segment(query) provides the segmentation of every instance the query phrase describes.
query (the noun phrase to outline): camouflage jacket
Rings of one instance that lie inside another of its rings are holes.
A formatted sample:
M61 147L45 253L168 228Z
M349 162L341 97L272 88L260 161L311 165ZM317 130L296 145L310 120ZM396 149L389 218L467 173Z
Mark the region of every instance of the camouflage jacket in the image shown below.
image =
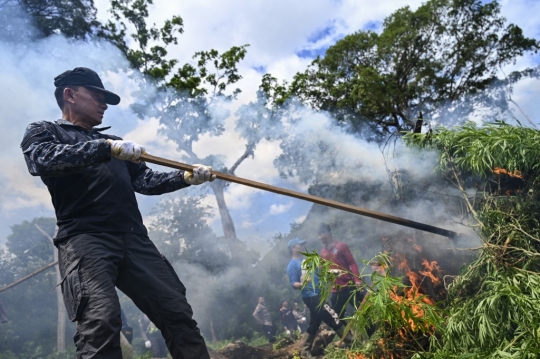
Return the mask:
M31 123L27 128L21 146L29 171L33 176L40 176L50 192L59 228L58 237L64 237L82 233L95 232L134 232L146 234L135 196L135 192L147 195L157 195L174 191L188 186L183 179L183 171L165 172L152 171L144 162L137 163L119 160L111 156L111 149L107 139L117 140L122 138L101 133L108 128L86 130L65 120L57 120L56 123L42 121Z

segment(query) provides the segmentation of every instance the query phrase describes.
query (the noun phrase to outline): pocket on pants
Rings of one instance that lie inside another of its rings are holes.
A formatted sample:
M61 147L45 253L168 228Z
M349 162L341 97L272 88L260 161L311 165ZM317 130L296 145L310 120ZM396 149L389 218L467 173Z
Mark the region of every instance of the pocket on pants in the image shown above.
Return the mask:
M88 294L87 289L81 274L81 261L79 260L71 266L62 281L61 285L65 307L69 318L71 322L79 321L82 315L82 313L88 301Z
M179 288L182 294L185 295L186 293L186 289L171 264L168 260L164 255L161 255L166 265L170 270L180 286L180 288Z

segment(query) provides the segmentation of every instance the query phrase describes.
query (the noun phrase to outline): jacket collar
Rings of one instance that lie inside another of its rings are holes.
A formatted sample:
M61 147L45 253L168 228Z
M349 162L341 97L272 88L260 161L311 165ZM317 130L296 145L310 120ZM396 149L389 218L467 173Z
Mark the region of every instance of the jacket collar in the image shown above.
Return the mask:
M61 125L72 126L80 128L80 126L77 126L70 122L64 119L58 119L55 121L57 125ZM91 130L99 132L104 131L111 128L111 126L107 126L105 127L98 128L94 128Z

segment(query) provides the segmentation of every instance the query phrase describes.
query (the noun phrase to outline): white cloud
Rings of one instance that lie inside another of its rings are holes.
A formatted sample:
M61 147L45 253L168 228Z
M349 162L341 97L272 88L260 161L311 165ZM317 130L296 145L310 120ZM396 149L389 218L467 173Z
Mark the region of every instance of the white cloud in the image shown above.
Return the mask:
M301 215L303 216L300 216L296 218L295 218L293 222L296 223L301 223L308 217L305 215Z
M293 205L293 204L294 203L290 202L286 204L272 204L270 207L270 209L269 214L273 216L285 213L289 211Z

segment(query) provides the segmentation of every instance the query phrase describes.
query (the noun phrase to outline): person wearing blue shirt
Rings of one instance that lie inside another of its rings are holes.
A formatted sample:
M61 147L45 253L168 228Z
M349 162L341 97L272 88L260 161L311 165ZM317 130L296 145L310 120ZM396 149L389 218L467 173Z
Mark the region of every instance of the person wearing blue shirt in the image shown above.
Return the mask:
M311 348L320 325L323 322L333 329L341 338L344 334L345 328L345 323L339 319L337 313L326 303L319 307L320 297L319 279L316 273L308 274L302 269L303 255L300 253L305 250L304 246L307 241L296 238L292 238L288 243L288 248L292 258L287 267L287 273L292 287L296 290L301 290L302 299L306 306L310 312L310 317L306 339L302 347L302 355L312 358ZM344 339L345 344L350 346L353 340L351 334L348 332ZM309 278L303 278L309 275Z

